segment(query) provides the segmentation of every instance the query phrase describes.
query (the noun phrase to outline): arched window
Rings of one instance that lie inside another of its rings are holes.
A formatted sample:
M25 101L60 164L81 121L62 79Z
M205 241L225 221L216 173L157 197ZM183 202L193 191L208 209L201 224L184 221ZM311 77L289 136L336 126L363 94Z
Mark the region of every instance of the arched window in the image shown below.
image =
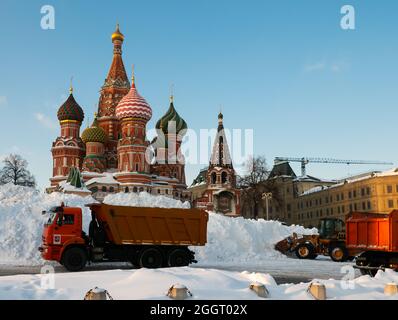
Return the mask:
M101 190L102 192L106 192L107 190L106 186L103 186Z
M134 187L133 190L134 193L137 193L138 190L137 187Z
M125 189L125 193L128 193L129 192L129 188L127 186Z
M211 175L211 183L214 184L216 183L216 174L214 171Z
M228 176L226 172L224 172L226 171L222 172L221 176L221 180L223 184L227 182L227 180Z
M135 171L138 172L139 170L139 166L137 163L135 166Z
M144 190L143 186L142 188L141 186L139 189L140 192L143 192Z
M110 192L114 192L114 187L111 186L109 189Z

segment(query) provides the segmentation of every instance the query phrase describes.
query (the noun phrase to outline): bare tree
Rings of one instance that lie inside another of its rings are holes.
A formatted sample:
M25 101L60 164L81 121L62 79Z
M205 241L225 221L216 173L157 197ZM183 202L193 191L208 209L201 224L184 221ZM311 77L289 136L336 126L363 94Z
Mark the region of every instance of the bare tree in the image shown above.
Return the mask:
M251 212L251 217L257 219L259 214L259 209L262 205L264 200L262 198L263 193L271 191L273 199L276 203L280 203L280 200L278 190L273 179L268 179L270 172L267 166L265 157L260 156L249 159L246 163L245 166L246 171L243 176L238 177L238 185L241 190L241 198L243 205L247 207Z
M0 171L0 184L12 183L16 185L35 187L36 183L34 176L27 170L28 162L19 155L15 154L11 154L3 160L4 166Z

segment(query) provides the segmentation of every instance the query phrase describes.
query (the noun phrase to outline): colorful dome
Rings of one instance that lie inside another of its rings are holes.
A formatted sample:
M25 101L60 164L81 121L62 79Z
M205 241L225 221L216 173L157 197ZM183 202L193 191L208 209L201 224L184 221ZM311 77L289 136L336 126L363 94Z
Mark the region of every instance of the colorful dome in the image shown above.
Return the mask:
M168 132L168 126L170 121L175 121L176 131L177 135L181 130L187 129L187 124L184 119L180 117L180 116L177 112L174 107L173 100L172 96L169 108L164 116L160 119L158 121L156 124L156 129L160 130L165 134L169 133Z
M119 103L116 108L116 117L120 120L126 118L140 118L146 121L150 120L152 116L152 110L150 106L142 96L140 96L136 89L134 81L130 90L127 95L124 96Z
M84 113L82 109L76 101L73 96L72 92L71 92L67 100L62 104L57 113L57 118L58 116L59 121L69 120L73 120L81 122L83 122L84 118Z
M119 28L119 24L117 24L115 32L114 32L111 37L113 42L115 40L124 41L124 35L120 32Z
M81 136L82 139L84 143L90 142L94 142L105 143L107 138L106 134L104 130L98 126L97 117L95 117L95 118L91 126L92 127L87 127L83 132Z

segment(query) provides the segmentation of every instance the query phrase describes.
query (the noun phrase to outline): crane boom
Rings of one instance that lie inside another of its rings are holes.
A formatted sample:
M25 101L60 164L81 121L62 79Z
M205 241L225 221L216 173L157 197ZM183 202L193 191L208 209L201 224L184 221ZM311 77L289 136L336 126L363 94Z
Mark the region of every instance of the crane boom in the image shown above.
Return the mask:
M393 165L393 163L389 162L373 160L346 160L342 159L324 158L318 158L304 157L300 158L290 157L276 157L274 161L275 165L281 162L300 162L301 166L302 176L306 176L306 168L305 166L309 163L328 163L345 164L349 165L350 164L363 164L386 165Z

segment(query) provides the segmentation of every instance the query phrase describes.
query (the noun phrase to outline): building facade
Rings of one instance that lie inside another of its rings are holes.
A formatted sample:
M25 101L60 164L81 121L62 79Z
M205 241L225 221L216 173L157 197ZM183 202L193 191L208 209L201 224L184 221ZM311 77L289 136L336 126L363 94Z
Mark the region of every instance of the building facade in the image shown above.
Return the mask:
M229 216L240 216L240 192L236 186L236 174L234 170L224 129L223 122L223 115L221 112L218 117L218 126L217 133L213 147L210 161L208 167L202 170L189 188L189 190L192 194L192 204L195 207L217 212Z
M190 194L187 190L185 175L185 162L180 150L181 139L187 128L187 124L180 116L175 109L172 96L168 112L157 122L157 138L151 142L146 137L146 126L152 115L152 109L148 102L138 93L133 72L130 85L122 58L122 46L125 39L118 26L111 37L113 45L113 59L107 76L100 92L98 111L95 115L93 123L80 134L81 125L84 119L84 111L76 101L71 87L69 97L61 106L58 111L58 117L61 129L60 134L53 143L51 151L53 158L53 174L50 180L51 186L48 191L59 190L60 184L66 180L71 168L77 168L82 172L82 176L86 186L96 198L103 199L108 193L121 192L137 192L144 191L155 194L160 194L183 200L190 200Z
M321 218L339 218L344 220L346 215L353 211L371 212L378 213L388 213L395 209L398 209L398 169L381 172L376 171L354 176L341 180L324 180L309 176L297 177L288 163L283 163L279 165L275 165L269 178L274 180L278 190L280 202L273 200L270 201L269 210L269 215L270 219L280 220L289 224L296 224L303 225L307 227L317 227ZM265 218L266 215L264 203L259 213L261 218ZM243 215L248 214L243 209Z

